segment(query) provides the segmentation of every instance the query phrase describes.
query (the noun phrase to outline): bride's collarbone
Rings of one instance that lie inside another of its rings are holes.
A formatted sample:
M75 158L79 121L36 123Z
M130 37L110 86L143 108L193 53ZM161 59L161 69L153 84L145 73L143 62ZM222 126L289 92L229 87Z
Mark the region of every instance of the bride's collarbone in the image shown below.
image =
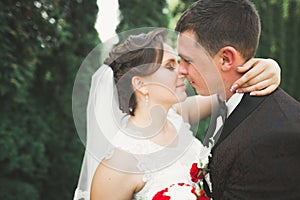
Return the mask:
M160 129L161 130L157 132L157 135L156 133L152 139L151 137L151 141L156 143L161 146L172 146L176 144L177 142L178 136L177 131L173 124L172 123L168 121L166 124L166 126Z

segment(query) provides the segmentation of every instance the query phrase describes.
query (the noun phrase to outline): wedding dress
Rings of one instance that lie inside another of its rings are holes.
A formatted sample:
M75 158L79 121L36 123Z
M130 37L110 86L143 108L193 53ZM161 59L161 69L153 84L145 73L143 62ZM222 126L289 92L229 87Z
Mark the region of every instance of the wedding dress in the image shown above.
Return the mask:
M146 183L142 189L134 195L134 199L141 200L139 199L145 200L152 199L155 194L161 190L173 184L179 183L183 183L192 184L190 174L190 169L193 163L197 163L201 160L205 162L204 160L208 159L209 152L208 148L204 147L199 140L195 138L190 130L190 126L188 123L184 123L181 117L176 113L174 109L170 109L168 115L168 119L175 127L178 133L178 138L182 141L178 141L178 145L182 145L185 147L179 147L178 150L182 150L182 152L178 152L178 157L173 156L174 159L173 162L168 163L162 168L157 167L159 170L152 170L142 169L146 171L145 172L143 179ZM149 141L145 141L144 150L145 152L158 151L162 148L166 148L152 142L148 140ZM140 150L139 149L131 148L135 146L133 145L130 148L128 144L126 150L135 152ZM133 144L137 141L132 141Z
M74 200L90 200L90 188L92 179L96 169L100 162L104 159L108 159L113 155L115 148L128 152L135 157L138 162L137 167L143 174L144 187L138 192L134 194L133 199L138 200L151 200L156 193L173 184L182 183L192 184L190 174L190 169L193 163L199 163L199 161L207 162L210 153L210 149L203 146L201 142L195 138L190 130L190 125L184 122L181 116L176 113L175 109L171 108L168 113L167 118L175 128L177 132L176 145L170 146L161 146L147 138L133 137L139 133L126 128L129 116L122 117L121 123L117 131L109 136L109 144L106 143L98 144L94 141L99 141L96 137L96 135L92 136L92 143L87 142L86 151L81 171L79 182L74 195ZM89 109L96 110L95 112L91 112L98 121L93 119L89 114L88 123L94 124L92 127L88 124L88 132L97 132L94 125L99 123L99 116L96 115L101 111L104 112L105 107L90 106L94 103L91 102L92 96L90 95L89 100ZM96 79L98 86L99 77L95 78L97 75L106 76L105 80L112 75L110 71L102 67L101 72L96 72L93 78L92 87L90 94L98 93L93 90ZM109 95L109 87L105 94ZM109 129L112 129L111 124L108 123ZM98 130L105 131L105 127ZM100 91L103 92L103 87ZM110 93L113 94L113 89ZM121 168L123 166L116 166ZM102 103L101 105L107 105ZM89 129L89 127L94 129Z

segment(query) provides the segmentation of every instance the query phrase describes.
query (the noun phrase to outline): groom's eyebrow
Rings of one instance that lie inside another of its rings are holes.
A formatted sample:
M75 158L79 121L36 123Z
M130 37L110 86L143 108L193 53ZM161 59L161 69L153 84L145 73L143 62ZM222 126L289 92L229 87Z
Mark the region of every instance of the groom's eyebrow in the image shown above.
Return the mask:
M190 60L188 61L193 60L187 56L180 54L178 54L179 57L185 60Z

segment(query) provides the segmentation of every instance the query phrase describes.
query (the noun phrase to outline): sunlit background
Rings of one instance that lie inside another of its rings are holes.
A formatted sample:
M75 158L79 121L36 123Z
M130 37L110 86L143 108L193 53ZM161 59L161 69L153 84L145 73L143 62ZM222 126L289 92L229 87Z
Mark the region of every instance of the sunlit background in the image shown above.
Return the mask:
M98 0L97 3L99 10L97 18L95 25L96 30L98 31L99 35L101 41L104 42L113 37L117 34L116 33L115 31L120 19L119 20L120 14L119 9L119 5L117 0Z

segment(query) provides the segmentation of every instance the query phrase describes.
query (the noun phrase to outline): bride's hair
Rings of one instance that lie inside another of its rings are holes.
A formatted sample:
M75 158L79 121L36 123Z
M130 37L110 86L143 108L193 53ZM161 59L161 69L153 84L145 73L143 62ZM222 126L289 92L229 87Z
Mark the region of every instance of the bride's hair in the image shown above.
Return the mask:
M117 46L109 53L109 57L105 59L104 63L112 68L114 75L114 79L116 84L119 100L119 106L122 111L127 114L134 115L134 112L137 106L137 102L135 94L131 83L132 77L137 76L141 76L141 77L150 75L157 71L161 64L163 56L163 45L165 37L167 33L167 29L157 29L143 34L129 36L123 43Z

